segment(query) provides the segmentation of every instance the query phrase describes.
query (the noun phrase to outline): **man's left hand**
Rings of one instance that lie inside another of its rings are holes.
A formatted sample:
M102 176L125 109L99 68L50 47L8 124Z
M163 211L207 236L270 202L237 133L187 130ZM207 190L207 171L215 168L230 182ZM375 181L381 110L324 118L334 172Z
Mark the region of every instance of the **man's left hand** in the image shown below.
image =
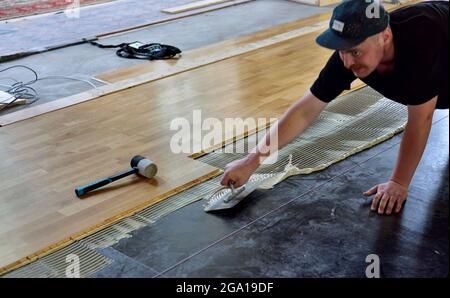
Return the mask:
M390 215L394 210L396 214L401 211L403 204L406 200L408 192L408 188L393 181L388 181L388 182L377 185L373 187L367 191L362 194L367 197L376 194L372 202L371 209L372 211L376 211L378 208L378 214L385 214Z

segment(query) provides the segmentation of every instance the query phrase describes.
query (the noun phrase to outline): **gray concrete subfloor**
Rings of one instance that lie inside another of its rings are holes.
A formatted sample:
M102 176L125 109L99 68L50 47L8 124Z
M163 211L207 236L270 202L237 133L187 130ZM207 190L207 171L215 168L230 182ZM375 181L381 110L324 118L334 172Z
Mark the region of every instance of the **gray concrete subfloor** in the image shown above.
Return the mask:
M3 62L13 57L18 57L25 53L36 53L66 45L74 44L80 42L85 38L90 39L112 32L117 32L129 28L133 28L158 21L170 19L171 15L160 10L186 4L189 0L145 0L116 0L90 5L82 5L78 8L76 3L72 1L65 1L66 5L60 7L60 11L45 13L19 18L15 18L0 22L0 38L9 42L0 44L0 56L4 56Z
M163 43L176 46L185 51L263 30L280 24L306 18L310 16L329 11L330 7L317 7L299 4L284 0L257 0L251 2L173 21L126 33L101 40L104 44L116 44L126 42L140 41L146 43L154 42ZM140 63L152 63L139 60L126 59L115 56L115 49L102 49L86 44L68 47L0 64L0 70L15 65L21 64L32 68L37 71L40 77L60 75L75 77L87 80L97 75L120 68ZM1 111L0 115L2 115L88 90L93 88L85 83L66 80L44 80L34 85L39 93L40 100L27 107L20 106ZM0 78L13 77L24 82L33 79L32 75L27 70L17 69L0 74ZM9 82L6 80L0 80L1 85ZM97 82L93 82L98 86L103 85Z
M113 263L90 277L233 277L365 277L366 257L372 253L380 257L381 277L448 277L449 259L448 177L449 163L449 123L448 110L437 110L434 117L434 123L427 147L409 190L409 196L402 212L398 215L386 216L370 211L371 199L365 199L361 193L374 185L385 182L389 177L396 159L402 134L334 165L323 171L304 176L290 177L271 190L254 192L234 209L212 214L205 213L202 208L203 202L198 202L178 210L150 225L134 232L131 238L122 240L112 247L100 250L102 254L112 259Z

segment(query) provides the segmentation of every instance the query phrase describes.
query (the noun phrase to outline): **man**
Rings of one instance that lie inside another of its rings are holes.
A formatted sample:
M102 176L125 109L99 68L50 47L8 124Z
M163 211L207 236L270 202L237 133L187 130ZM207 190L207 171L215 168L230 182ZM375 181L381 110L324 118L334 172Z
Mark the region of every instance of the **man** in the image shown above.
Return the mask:
M278 130L278 148L271 148L272 152L285 145L306 129L316 118L330 101L337 97L342 91L350 89L351 82L358 78L388 98L408 106L408 119L402 140L397 161L389 181L372 187L362 194L366 196L374 196L371 209L381 214L399 213L407 197L408 188L426 145L432 123L434 109L448 109L448 74L449 70L448 57L449 38L448 29L449 1L431 1L409 6L388 14L382 6L369 0L350 0L342 3L334 9L330 24L330 28L319 36L316 41L320 45L335 51L308 92L285 113L258 145L254 151L244 158L228 164L221 182L224 186L232 183L237 187L243 185L260 164L270 153L264 154L264 146L271 145L270 140L275 138Z

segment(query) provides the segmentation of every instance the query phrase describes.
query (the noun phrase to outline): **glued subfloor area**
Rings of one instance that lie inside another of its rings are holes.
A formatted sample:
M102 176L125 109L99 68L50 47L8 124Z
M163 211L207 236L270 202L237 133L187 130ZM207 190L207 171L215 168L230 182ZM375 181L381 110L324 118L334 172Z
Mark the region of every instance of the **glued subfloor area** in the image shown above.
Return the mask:
M101 251L112 263L90 277L365 277L366 257L370 254L377 254L380 259L382 277L448 277L449 228L448 223L448 198L449 124L448 111L436 111L433 126L427 147L409 190L409 197L401 214L392 216L382 216L370 211L370 199L364 199L362 192L388 179L397 156L402 134L336 164L323 171L306 176L295 176L289 178L270 190L257 190L234 209L220 213L210 214L203 212L202 202L197 202L168 215L154 224L134 232L133 236Z

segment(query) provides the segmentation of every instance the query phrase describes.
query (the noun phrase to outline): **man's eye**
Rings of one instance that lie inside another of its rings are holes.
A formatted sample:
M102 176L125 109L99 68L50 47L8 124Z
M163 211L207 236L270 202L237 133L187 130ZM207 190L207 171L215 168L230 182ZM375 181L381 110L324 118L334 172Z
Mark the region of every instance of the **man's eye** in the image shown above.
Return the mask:
M353 51L352 54L354 57L359 57L361 54L361 52L359 51Z

